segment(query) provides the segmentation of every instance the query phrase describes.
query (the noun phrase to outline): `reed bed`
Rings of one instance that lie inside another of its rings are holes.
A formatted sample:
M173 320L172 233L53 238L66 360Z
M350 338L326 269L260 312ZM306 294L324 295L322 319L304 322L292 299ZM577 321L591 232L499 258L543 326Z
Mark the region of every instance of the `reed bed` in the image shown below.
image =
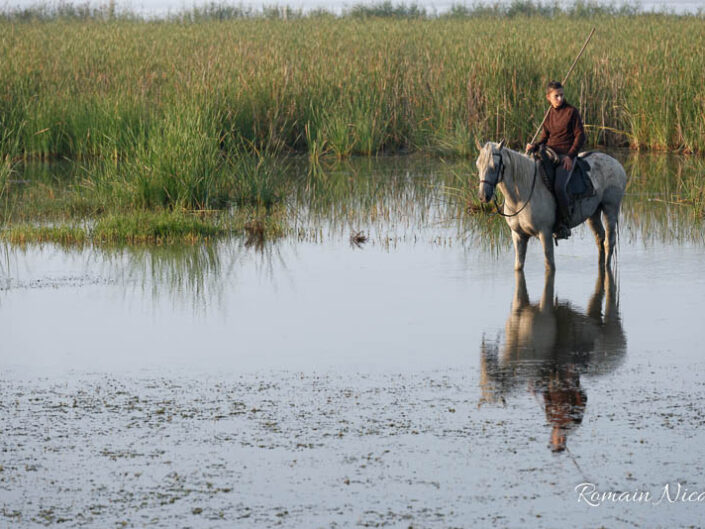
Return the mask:
M545 110L544 85L550 79L561 78L592 26L598 30L567 87L568 99L582 110L590 144L693 153L705 153L705 54L704 17L641 13L580 3L568 8L516 1L505 8L496 6L456 7L443 16L431 16L419 7L387 4L353 7L341 15L273 8L259 12L214 4L157 20L145 20L133 14L69 6L8 11L0 15L0 213L6 238L67 239L158 242L166 238L126 221L131 214L149 229L168 226L182 239L211 237L191 222L194 215L218 231L229 214L226 233L245 230L248 234L283 232L281 211L300 193L299 171L286 170L295 154L306 154L310 165L308 185L320 190L318 197L345 191L345 177L336 184L320 170L322 160L410 152L474 159L476 140L505 138L517 148L530 139ZM70 160L75 166L68 174L26 184L15 168L20 161L37 160ZM699 213L705 201L699 177L688 176L679 189ZM91 229L74 227L77 219L91 219ZM37 220L51 223L41 230L35 227Z
M198 16L151 21L136 18L60 17L28 22L8 17L0 21L1 40L0 117L3 132L0 155L14 157L108 157L150 166L158 157L171 158L175 149L202 158L207 166L217 165L218 154L238 151L243 145L267 153L307 152L317 156L417 151L472 156L474 141L506 137L515 147L530 139L544 112L543 88L547 80L561 78L592 26L598 31L567 87L568 99L582 110L592 145L628 145L632 148L705 152L705 55L697 51L705 48L705 26L701 17L658 14L572 16L561 10L548 16L494 16L385 16L373 12L341 17L314 15L284 18L250 17L226 19Z

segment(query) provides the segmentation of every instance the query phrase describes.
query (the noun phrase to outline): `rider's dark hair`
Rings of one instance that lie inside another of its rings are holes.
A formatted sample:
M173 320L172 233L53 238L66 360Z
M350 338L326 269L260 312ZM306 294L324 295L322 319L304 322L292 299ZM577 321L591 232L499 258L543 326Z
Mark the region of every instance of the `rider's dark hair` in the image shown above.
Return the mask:
M547 84L546 91L547 94L554 90L562 89L563 85L558 81L552 80Z

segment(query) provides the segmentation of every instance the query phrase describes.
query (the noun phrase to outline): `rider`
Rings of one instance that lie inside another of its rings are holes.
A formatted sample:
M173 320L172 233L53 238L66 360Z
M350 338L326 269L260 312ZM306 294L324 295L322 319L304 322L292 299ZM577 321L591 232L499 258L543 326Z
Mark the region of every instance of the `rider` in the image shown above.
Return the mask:
M567 191L567 184L574 166L574 161L585 140L585 135L579 111L565 100L563 85L557 81L552 81L547 84L546 97L551 105L548 115L543 124L540 138L535 144L527 143L526 152L533 152L543 144L552 149L560 156L560 161L557 166L554 186L554 190L557 200L557 221L554 227L554 235L557 239L568 238L571 232L569 226L570 208L570 201Z

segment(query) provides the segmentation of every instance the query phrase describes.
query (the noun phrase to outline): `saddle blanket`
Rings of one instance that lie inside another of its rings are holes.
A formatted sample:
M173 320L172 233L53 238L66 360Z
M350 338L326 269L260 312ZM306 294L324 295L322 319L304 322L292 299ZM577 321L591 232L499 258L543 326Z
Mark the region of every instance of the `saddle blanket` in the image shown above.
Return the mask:
M572 202L585 198L591 197L595 195L594 187L589 175L590 169L590 164L585 160L593 151L580 153L576 159L574 167L567 186L568 194ZM537 158L541 161L540 166L540 172L545 184L552 193L554 193L554 188L556 165L559 159L555 152L548 148L539 150Z

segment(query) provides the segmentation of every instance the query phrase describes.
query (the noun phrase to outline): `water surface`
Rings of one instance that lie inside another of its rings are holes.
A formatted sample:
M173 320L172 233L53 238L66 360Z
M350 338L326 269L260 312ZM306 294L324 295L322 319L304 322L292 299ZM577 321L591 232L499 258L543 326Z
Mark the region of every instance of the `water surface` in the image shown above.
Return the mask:
M202 246L116 249L2 246L0 273L0 436L3 448L0 483L3 523L19 527L59 524L65 527L265 527L344 527L378 525L405 527L648 527L699 526L705 502L660 501L665 487L705 491L702 450L704 414L702 296L705 292L702 217L672 198L684 176L699 166L687 158L632 158L620 153L631 178L621 226L615 273L600 276L593 239L584 227L556 249L557 273L546 277L539 243L530 243L525 274L515 274L506 228L484 215L464 215L465 198L476 186L462 184L473 163L407 158L354 160L299 179L301 186L291 201L292 234L256 247L236 238ZM574 489L587 482L600 491L649 491L654 501L586 504ZM351 243L350 235L361 230L370 238L361 247Z

